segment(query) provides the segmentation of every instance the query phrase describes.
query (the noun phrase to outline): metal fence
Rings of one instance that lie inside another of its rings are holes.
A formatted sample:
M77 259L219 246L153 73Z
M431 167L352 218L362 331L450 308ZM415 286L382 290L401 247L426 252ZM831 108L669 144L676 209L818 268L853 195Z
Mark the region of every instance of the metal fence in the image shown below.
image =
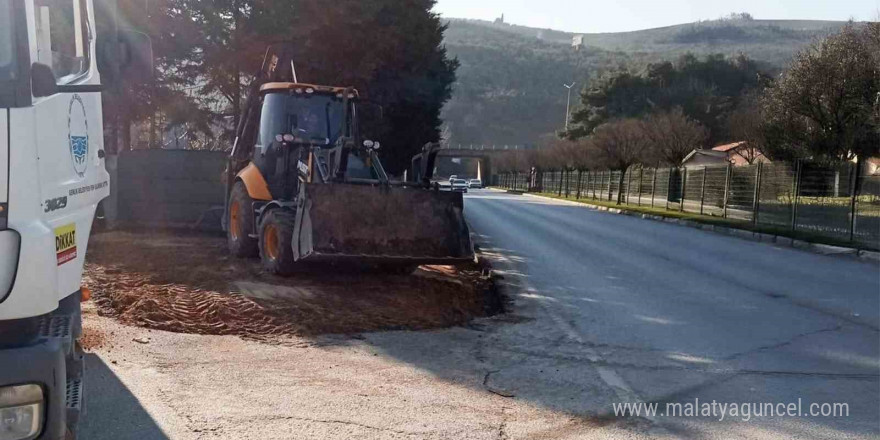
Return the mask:
M795 163L763 163L747 166L727 166L661 169L632 167L625 173L618 171L564 171L517 173L502 173L494 176L493 184L507 189L545 193L576 199L590 199L683 212L750 222L755 225L815 234L880 249L880 174L860 175L855 163L825 164L802 161Z
M118 172L111 171L111 187L113 194L107 203L117 203L115 222L162 227L194 227L210 230L219 230L225 198L221 178L227 157L227 153L195 150L137 150L118 156Z

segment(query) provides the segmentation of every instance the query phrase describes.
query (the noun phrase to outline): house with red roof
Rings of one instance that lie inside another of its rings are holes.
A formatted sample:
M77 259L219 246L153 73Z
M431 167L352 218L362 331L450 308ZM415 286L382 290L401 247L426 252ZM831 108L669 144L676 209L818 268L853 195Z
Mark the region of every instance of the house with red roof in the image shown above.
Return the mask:
M749 147L747 142L742 141L718 146L708 150L700 149L694 150L683 160L682 165L687 168L711 166L723 166L729 164L736 166L744 166L761 162L767 163L770 162L760 151L755 148Z

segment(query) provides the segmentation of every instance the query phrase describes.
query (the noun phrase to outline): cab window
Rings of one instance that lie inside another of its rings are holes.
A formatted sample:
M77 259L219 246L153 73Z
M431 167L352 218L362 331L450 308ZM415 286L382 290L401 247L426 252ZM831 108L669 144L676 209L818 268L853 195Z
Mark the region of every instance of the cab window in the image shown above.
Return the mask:
M34 10L36 27L37 51L37 62L51 67L59 84L66 84L74 82L86 73L89 67L89 51L91 35L88 26L88 19L85 0L36 0Z
M342 100L330 95L318 94L307 95L303 94L269 93L265 95L261 115L259 142L264 147L271 145L277 134L292 134L306 141L320 145L334 145L340 136L342 118L344 114Z

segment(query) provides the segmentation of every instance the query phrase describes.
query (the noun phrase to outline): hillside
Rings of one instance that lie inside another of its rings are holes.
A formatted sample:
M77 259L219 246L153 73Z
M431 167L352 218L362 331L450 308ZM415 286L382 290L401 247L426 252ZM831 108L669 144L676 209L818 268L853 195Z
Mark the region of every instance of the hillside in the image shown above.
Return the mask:
M815 39L827 35L842 26L844 22L788 20L715 20L632 32L589 34L579 34L475 20L451 19L445 42L450 53L461 61L454 97L443 110L450 144L533 144L563 127L567 92L562 83L577 82L577 90L603 72L624 67L640 68L649 63L675 59L685 53L734 55L741 52L758 61L769 71L779 71L795 53ZM574 35L584 35L584 47L578 52L570 46ZM576 93L572 97L572 105L579 101Z

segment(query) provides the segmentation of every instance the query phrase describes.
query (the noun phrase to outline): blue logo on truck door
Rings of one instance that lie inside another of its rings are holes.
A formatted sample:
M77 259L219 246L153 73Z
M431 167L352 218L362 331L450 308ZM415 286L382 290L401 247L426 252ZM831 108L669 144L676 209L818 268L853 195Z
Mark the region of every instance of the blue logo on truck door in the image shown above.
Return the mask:
M85 176L88 166L89 145L88 126L85 107L80 96L75 94L70 101L68 121L69 131L69 145L73 167L78 177L82 178Z

